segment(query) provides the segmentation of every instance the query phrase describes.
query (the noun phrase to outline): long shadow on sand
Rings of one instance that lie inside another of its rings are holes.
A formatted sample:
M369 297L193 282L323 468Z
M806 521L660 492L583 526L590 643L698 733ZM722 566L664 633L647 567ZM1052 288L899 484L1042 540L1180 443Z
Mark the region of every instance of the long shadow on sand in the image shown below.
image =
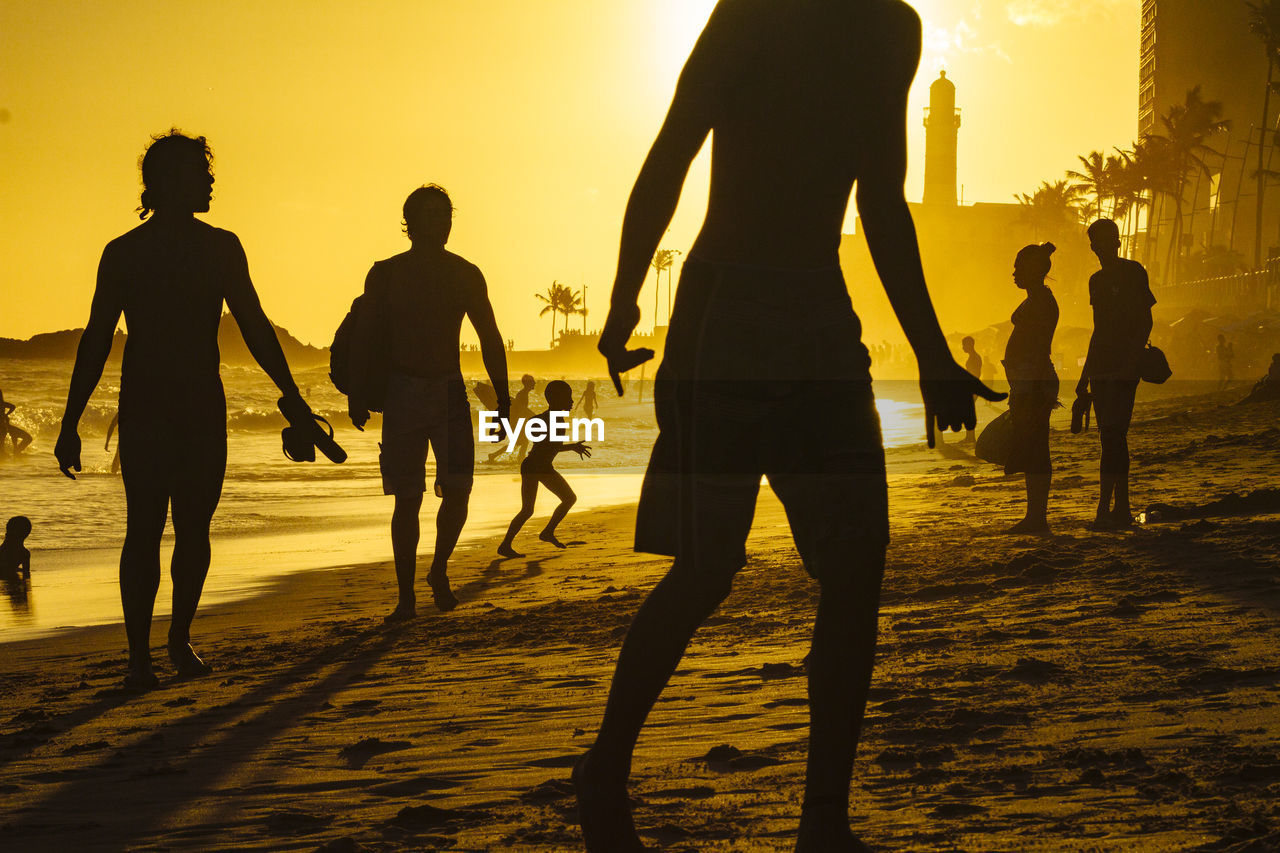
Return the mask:
M59 773L69 780L52 795L23 807L24 817L4 828L9 839L31 838L55 829L62 849L86 849L99 845L121 850L143 840L152 840L168 826L184 825L187 835L217 832L220 825L209 820L212 811L235 808L229 801L210 800L218 783L242 769L252 757L305 714L311 712L355 676L370 668L395 644L401 629L366 629L340 643L326 647L228 702L192 715L159 723L151 736L114 751L103 760ZM100 702L84 710L99 713L128 701L128 696ZM291 686L317 676L328 666L337 666L292 696L284 696ZM152 776L167 775L163 797L156 798ZM60 825L60 816L77 815L75 828ZM189 826L197 820L169 820L184 815L198 817L198 829ZM254 717L252 709L261 705L266 709Z

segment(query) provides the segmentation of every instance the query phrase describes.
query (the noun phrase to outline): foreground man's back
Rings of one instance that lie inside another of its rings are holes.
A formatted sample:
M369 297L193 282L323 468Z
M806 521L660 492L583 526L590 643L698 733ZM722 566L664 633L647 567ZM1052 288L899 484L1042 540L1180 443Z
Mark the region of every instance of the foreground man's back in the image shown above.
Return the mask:
M890 185L902 154L890 155L895 141L905 141L905 96L917 63L920 25L914 11L896 0L799 0L722 0L687 64L664 133L700 145L707 129L713 129L713 169L708 213L694 252L709 261L786 268L822 268L835 261L847 204L855 180L862 174L873 181L886 172Z

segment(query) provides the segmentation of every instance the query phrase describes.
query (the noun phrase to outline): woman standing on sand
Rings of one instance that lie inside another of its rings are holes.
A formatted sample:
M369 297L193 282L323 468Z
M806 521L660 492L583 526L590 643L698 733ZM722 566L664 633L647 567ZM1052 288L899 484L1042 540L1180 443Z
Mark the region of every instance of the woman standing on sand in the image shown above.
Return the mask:
M1009 533L1048 533L1047 505L1051 479L1051 465L1049 447L1049 415L1058 403L1059 380L1051 359L1052 340L1059 318L1059 309L1055 298L1044 281L1051 268L1051 256L1057 248L1051 243L1025 246L1015 258L1014 283L1026 292L1025 298L1012 315L1013 331L1008 342L1003 362L1010 385L1009 405L1013 427L1013 435L1005 467L1006 474L1025 473L1027 506L1025 518L1009 529Z
M292 424L311 424L311 411L299 394L274 331L262 309L248 272L246 257L236 234L210 226L192 215L209 211L213 188L212 155L203 137L189 137L175 130L154 139L143 157L140 217L146 222L107 244L101 260L89 320L80 341L55 454L62 473L81 470L78 423L103 370L118 321L123 313L129 330L122 363L118 442L127 506L127 528L120 560L120 586L129 651L128 688L145 689L157 686L150 655L150 627L160 576L160 542L171 507L175 535L172 561L173 603L167 654L180 676L202 675L212 670L191 648L189 634L210 562L209 525L220 498L226 463L226 404L219 373L218 329L224 300L235 318L252 354L282 392L281 409Z

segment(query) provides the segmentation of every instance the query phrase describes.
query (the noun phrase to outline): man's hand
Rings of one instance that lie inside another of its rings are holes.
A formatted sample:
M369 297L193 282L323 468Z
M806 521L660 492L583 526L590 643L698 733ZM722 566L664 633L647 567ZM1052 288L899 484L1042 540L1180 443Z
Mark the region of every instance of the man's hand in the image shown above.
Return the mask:
M362 431L370 418L370 412L354 397L349 397L348 402L348 413L353 425L357 430Z
M607 360L609 373L619 398L624 394L620 375L655 357L654 350L646 348L627 350L626 345L640 318L640 310L637 304L616 304L611 306L607 319L598 344L598 350Z
M957 432L976 429L976 415L973 397L978 396L992 402L1002 401L1007 398L1007 394L993 391L952 359L947 359L931 366L922 362L920 385L925 408L927 442L930 449L935 447L934 423L942 433L949 429Z
M77 479L71 472L72 468L77 472L81 472L81 441L76 430L65 425L61 429L55 445L54 454L61 473L73 480Z
M569 446L568 449L578 453L580 458L591 458L590 446L585 444L584 442L578 442Z

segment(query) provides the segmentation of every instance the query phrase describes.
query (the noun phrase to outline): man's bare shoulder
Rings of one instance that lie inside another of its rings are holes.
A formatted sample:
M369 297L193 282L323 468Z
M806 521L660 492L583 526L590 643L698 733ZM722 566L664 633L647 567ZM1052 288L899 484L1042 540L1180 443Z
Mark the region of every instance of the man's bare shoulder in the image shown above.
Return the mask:
M478 266L461 256L445 249L444 254L448 262L450 271L454 274L459 281L472 285L478 284L484 286L484 277Z

